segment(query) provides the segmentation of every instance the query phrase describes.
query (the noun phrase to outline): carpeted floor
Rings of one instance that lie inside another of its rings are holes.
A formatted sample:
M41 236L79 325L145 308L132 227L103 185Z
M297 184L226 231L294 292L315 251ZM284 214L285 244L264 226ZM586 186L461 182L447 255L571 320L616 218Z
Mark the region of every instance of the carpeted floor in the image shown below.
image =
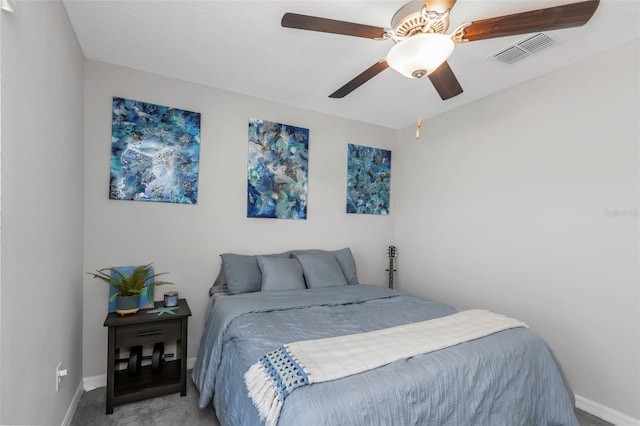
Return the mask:
M114 407L114 414L106 415L105 387L83 393L71 423L72 426L84 426L88 425L97 426L171 426L175 425L204 426L220 426L211 405L202 410L198 408L197 399L198 392L191 381L189 372L189 380L187 390L187 396L182 397L177 393ZM613 426L609 423L581 410L576 410L576 415L581 426Z
M200 426L220 426L211 404L205 409L199 409L197 401L198 392L191 380L191 370L188 374L187 396L181 398L179 393L172 394L114 407L114 413L106 416L106 388L99 388L83 393L70 426L128 426L170 426L177 425Z

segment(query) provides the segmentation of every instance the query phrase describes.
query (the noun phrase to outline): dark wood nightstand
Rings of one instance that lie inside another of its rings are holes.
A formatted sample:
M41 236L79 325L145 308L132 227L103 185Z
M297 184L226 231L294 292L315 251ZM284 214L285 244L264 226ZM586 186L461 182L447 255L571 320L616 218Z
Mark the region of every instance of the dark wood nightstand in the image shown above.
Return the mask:
M171 393L180 392L181 396L186 396L187 331L188 321L191 311L185 299L180 299L178 309L174 310L174 315L166 313L160 315L141 310L134 314L120 316L114 312L107 315L104 324L108 329L107 384L107 395L106 414L112 414L114 406ZM121 349L129 349L136 346L151 347L158 343L176 343L176 352L174 360L165 362L160 369L147 365L140 367L136 374L130 374L126 369L119 371L116 367L126 361L117 360ZM163 308L163 302L155 302L155 308Z

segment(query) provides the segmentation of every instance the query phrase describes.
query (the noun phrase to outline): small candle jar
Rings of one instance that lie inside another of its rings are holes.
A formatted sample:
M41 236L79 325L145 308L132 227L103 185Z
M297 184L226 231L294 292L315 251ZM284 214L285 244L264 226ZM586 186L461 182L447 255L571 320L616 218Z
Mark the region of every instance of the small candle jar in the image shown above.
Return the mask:
M178 306L178 301L179 297L178 292L173 291L171 292L165 292L164 295L164 306L167 307L174 307Z

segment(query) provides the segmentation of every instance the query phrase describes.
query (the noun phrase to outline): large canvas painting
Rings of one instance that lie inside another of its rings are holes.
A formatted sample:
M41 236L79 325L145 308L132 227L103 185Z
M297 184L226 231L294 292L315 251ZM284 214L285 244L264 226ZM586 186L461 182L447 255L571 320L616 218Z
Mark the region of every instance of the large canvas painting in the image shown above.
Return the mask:
M247 217L256 218L303 219L307 219L308 155L309 129L262 120L250 119L249 126Z
M114 97L112 108L112 135L110 185L109 198L120 200L154 201L187 204L197 204L200 140L200 113L122 98Z
M391 175L391 151L387 150L357 145L349 144L348 149L347 194L346 213L387 215L389 211Z

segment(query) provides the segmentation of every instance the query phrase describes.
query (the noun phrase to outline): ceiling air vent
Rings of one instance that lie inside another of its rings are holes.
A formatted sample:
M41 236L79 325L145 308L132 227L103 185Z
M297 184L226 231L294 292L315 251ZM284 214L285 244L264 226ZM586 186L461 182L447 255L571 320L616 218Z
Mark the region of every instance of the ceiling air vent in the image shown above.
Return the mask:
M500 62L511 64L539 52L540 51L557 44L556 40L543 33L539 33L519 41L514 44L509 46L490 56L492 58Z

